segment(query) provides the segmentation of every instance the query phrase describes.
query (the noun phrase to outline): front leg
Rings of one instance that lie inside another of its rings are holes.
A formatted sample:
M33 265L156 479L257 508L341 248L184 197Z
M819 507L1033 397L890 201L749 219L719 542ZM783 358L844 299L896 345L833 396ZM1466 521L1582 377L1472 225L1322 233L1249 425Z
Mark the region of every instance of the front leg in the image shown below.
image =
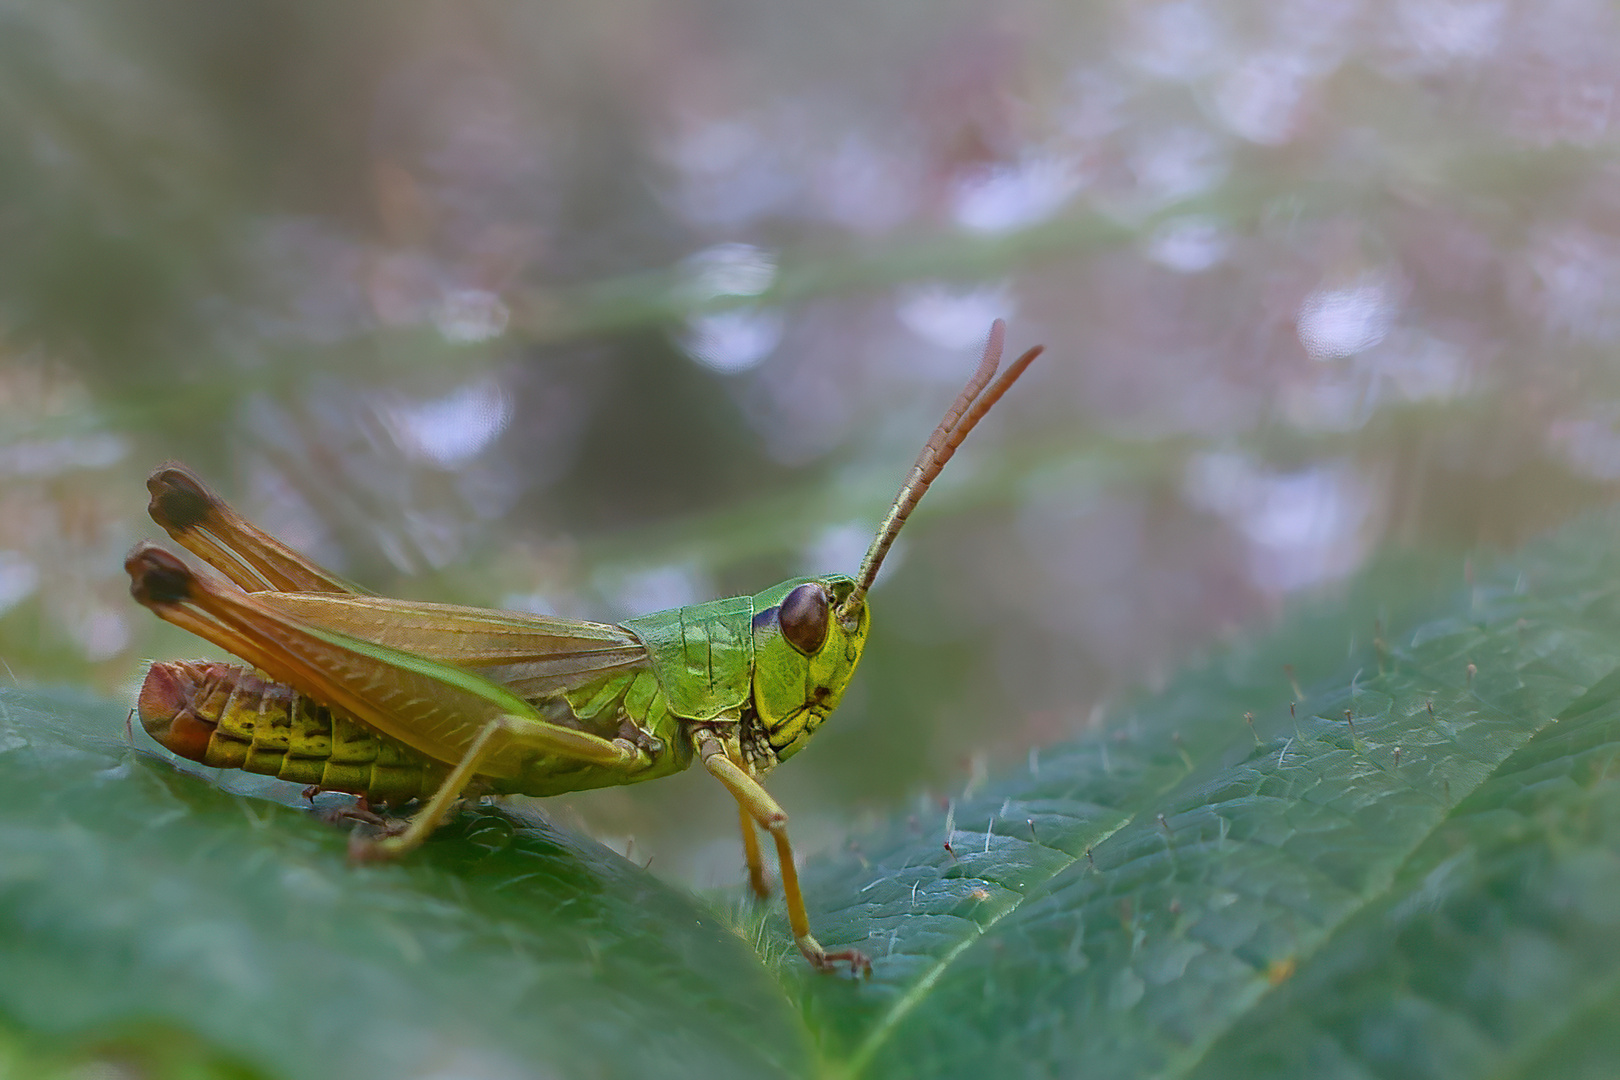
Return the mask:
M769 885L766 877L754 820L747 808L739 804L739 814L745 857L751 889L758 898L763 899L769 897Z
M769 832L775 842L784 896L795 941L805 958L818 970L835 970L840 963L848 963L852 972L871 976L871 961L862 951L851 949L830 952L823 948L810 932L809 922L798 880L793 854L786 830L788 815L764 788L728 755L720 738L710 731L700 731L696 739L698 752L705 768L729 790L747 817Z

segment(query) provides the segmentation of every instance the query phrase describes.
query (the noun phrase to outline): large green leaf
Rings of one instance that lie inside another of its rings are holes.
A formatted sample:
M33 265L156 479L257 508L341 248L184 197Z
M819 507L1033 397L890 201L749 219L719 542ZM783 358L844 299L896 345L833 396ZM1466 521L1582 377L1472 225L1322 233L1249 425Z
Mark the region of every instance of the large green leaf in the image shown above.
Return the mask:
M1620 713L1609 705L1620 677L1620 565L1609 553L1618 522L1608 517L1575 527L1499 571L1485 584L1428 598L1443 613L1382 636L1354 601L1330 617L1308 616L1252 647L1238 647L1087 737L1031 757L1029 768L921 824L873 839L814 889L820 905L837 909L825 941L865 940L878 956L875 982L855 989L805 982L806 1008L830 1071L850 1075L981 1075L1016 1067L1032 1076L1513 1076L1590 1052L1579 1029L1620 1018L1614 960L1620 952L1616 795L1603 781L1620 759ZM1396 609L1414 604L1411 590L1374 578L1369 584ZM1285 665L1311 688L1296 703ZM1620 1058L1593 1051L1613 1076Z
M803 1058L804 1034L750 947L696 903L598 845L486 812L462 816L446 838L398 865L350 867L342 833L294 808L225 791L125 747L122 707L6 692L0 702L0 1019L31 1033L139 1044L144 1025L163 1043L174 1030L187 1032L268 1075L369 1077L682 1074L747 1077L789 1074Z
M1467 588L1454 564L1449 585L1423 592L1399 572L1375 572L1342 605L1302 616L1263 640L1237 645L1078 740L1031 755L1028 765L968 796L897 820L808 872L813 922L825 945L859 944L876 960L870 982L810 975L773 926L769 962L700 905L597 846L485 811L467 816L402 866L348 868L342 836L302 811L218 787L126 747L117 705L9 692L0 697L0 1063L130 1054L157 1073L380 1076L813 1075L839 1076L1498 1077L1616 1074L1620 1049L1620 767L1620 564L1607 553L1620 521L1601 517L1571 528Z

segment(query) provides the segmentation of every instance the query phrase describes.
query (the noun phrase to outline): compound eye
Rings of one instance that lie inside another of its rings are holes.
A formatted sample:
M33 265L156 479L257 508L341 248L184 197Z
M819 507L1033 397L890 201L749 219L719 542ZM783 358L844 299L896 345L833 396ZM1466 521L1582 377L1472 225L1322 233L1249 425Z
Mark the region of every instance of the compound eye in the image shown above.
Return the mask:
M789 593L780 606L778 619L783 635L794 648L805 655L815 654L826 641L830 620L830 600L824 586L813 582L798 586Z

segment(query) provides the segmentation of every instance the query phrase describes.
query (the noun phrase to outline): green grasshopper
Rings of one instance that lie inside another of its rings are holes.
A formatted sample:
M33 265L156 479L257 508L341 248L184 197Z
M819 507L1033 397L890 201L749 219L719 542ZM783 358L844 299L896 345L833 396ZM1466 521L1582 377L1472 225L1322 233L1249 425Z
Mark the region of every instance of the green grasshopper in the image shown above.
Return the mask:
M149 477L150 515L174 540L219 572L194 568L158 545L141 542L125 560L134 598L162 618L225 649L258 669L205 661L161 661L151 665L137 701L143 727L161 744L188 760L263 773L388 804L426 800L407 822L350 844L356 859L396 857L419 846L465 795L520 794L540 796L654 779L686 769L695 756L738 802L750 881L757 894L767 893L756 825L774 840L788 913L797 947L815 968L870 972L870 961L856 949L828 952L812 937L781 806L761 787L760 778L804 747L838 704L861 656L870 625L866 594L907 516L969 432L1043 349L1031 348L996 379L1006 328L996 320L980 365L924 447L854 577L795 578L757 594L664 611L610 625L528 614L370 596L254 527L180 465L164 465Z

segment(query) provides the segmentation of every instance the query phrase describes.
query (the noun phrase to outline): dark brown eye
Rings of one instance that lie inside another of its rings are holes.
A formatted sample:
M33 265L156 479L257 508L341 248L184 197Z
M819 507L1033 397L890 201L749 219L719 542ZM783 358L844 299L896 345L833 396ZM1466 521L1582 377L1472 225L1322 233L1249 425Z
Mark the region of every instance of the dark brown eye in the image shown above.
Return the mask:
M829 598L823 586L812 582L795 587L783 601L779 610L779 622L783 635L794 648L806 655L814 654L821 648L827 638L830 616Z

